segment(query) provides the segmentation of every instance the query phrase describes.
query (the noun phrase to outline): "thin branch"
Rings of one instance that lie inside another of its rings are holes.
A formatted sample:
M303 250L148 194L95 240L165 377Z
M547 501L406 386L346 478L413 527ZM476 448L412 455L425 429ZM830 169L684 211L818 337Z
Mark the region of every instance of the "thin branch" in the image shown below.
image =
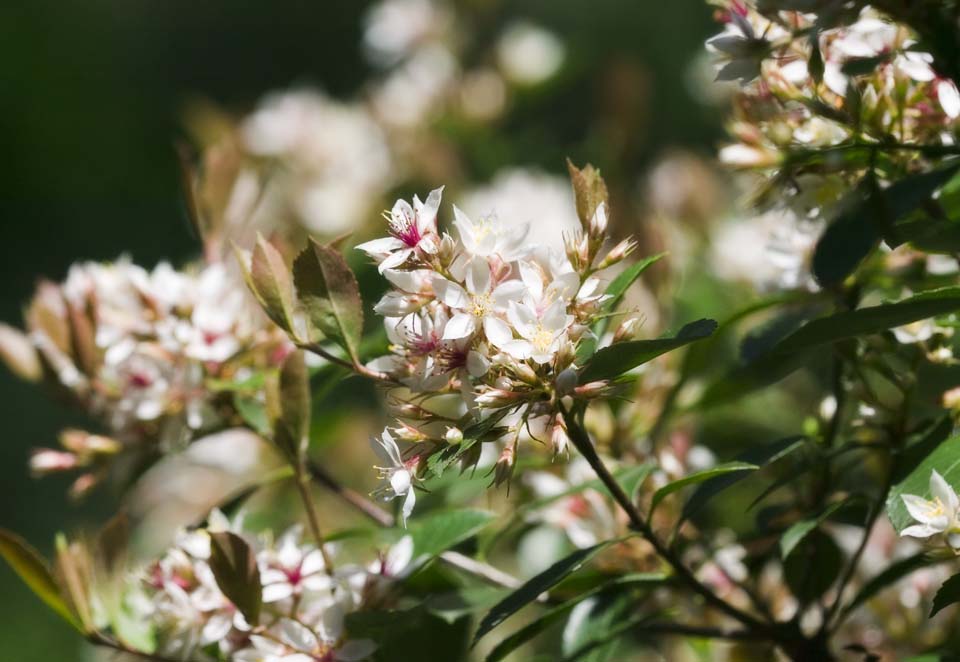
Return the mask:
M300 497L304 507L312 534L324 561L326 572L332 576L334 569L332 559L326 549L324 536L320 527L318 515L309 490L310 484L310 475L303 460L296 460L295 479Z
M93 645L105 648L151 662L182 662L182 660L167 657L134 649L120 642L110 638L98 632L94 632L87 635L87 641Z
M654 548L658 555L664 559L673 569L677 576L695 592L704 598L707 604L745 625L753 631L764 634L763 638L769 640L777 639L771 627L723 600L697 579L694 575L682 562L655 534L636 506L626 494L598 455L585 431L570 413L561 404L561 413L567 426L568 433L575 446L584 457L630 519L632 528L641 534Z

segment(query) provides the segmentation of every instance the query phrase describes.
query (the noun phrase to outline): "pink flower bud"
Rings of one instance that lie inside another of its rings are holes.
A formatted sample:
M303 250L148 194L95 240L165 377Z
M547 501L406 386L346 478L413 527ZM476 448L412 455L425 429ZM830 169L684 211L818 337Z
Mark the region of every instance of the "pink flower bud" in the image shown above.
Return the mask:
M31 455L29 463L31 473L35 476L39 477L71 470L79 466L78 457L72 453L48 449L35 449Z

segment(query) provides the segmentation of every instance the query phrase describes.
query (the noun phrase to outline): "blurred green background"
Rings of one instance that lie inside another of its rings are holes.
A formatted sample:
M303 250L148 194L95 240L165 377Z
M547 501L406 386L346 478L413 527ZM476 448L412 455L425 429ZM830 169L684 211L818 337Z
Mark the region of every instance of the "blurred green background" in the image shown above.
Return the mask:
M177 262L192 255L196 248L181 203L174 141L184 135L181 120L185 102L207 98L231 110L246 111L267 91L311 82L336 95L350 96L369 74L360 51L363 13L370 3L359 0L209 0L202 2L163 0L66 2L50 0L8 0L0 5L0 80L4 81L0 109L4 158L0 166L0 206L5 234L1 249L4 279L0 321L20 325L21 310L39 277L62 279L70 263L79 259L111 259L123 253L148 266L164 258ZM646 166L669 147L681 145L708 155L719 137L721 113L698 102L689 91L688 70L714 27L708 7L699 0L653 3L624 0L532 0L507 2L469 1L469 11L494 17L476 28L476 41L510 18L527 18L556 32L566 42L574 73L555 95L525 106L522 115L504 128L516 148L467 160L483 178L521 153L526 162L562 171L559 154L591 155L591 140L583 128L612 83L636 101L637 130L626 138L631 171L619 175L639 180ZM57 530L74 530L103 519L111 509L111 497L103 494L77 507L64 497L68 481L52 478L34 482L25 472L30 447L55 443L57 431L72 420L72 413L48 400L44 393L1 372L0 400L7 431L0 452L0 526L19 532L46 553ZM39 604L4 565L0 571L0 658L22 662L84 659L79 639ZM610 77L611 62L630 74Z

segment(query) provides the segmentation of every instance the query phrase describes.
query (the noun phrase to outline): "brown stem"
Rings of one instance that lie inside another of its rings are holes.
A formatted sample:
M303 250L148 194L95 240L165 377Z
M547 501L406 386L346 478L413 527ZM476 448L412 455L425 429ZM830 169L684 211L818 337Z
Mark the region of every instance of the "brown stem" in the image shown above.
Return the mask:
M596 452L586 432L569 412L561 404L561 413L567 426L568 433L575 446L584 457L630 519L631 527L642 535L654 548L658 555L670 565L678 577L711 606L743 624L758 634L763 633L766 639L775 639L774 633L769 626L723 600L698 580L693 574L655 534L649 524L620 486Z
M87 635L87 641L96 646L106 648L152 662L181 662L181 660L162 656L137 650L97 632L94 632Z
M295 469L296 474L295 478L299 494L304 507L312 534L324 560L326 572L332 576L334 571L332 559L325 547L325 539L320 528L318 515L309 490L310 482L310 475L303 462L299 461Z

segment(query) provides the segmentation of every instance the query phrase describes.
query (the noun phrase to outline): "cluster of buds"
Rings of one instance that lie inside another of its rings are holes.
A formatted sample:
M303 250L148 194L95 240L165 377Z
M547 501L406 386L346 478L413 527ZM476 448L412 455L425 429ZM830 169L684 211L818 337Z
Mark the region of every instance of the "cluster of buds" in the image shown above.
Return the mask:
M908 28L891 21L869 6L861 7L858 13L821 16L783 8L792 3L766 2L762 11L740 0L724 3L719 15L726 24L724 32L708 41L708 47L718 56L720 80L740 80L743 85L737 104L738 115L731 128L739 142L721 151L721 158L735 166L756 167L775 166L790 158L791 150L830 147L851 139L876 143L891 142L937 144L949 139L949 131L960 114L960 97L954 82L936 75L932 56L915 49L917 39Z
M273 542L269 537L257 539L241 535L221 513L212 513L209 527L179 534L175 546L140 574L139 584L133 587L130 600L155 631L158 654L179 659L227 659L239 662L292 662L321 660L351 662L367 660L377 647L370 639L349 639L344 617L360 610L390 606L392 586L413 569L413 540L407 535L384 554L365 566L354 563L333 568L327 564L335 558L333 545L326 545L324 551L301 540L300 527L290 529ZM247 594L219 569L216 546L226 539L231 540L256 569ZM254 594L256 599L250 601L238 596L236 605L224 591L239 596Z
M239 281L219 262L191 271L178 271L164 262L150 272L125 260L109 264L81 263L73 266L63 284L42 283L26 311L27 334L4 328L5 357L18 357L11 366L21 374L44 379L101 424L103 435L71 430L61 436L63 451L45 449L35 452L30 463L35 473L84 469L72 492L81 494L96 484L119 454L134 450L146 455L184 446L204 433L225 427L236 416L230 393L211 387L212 382L242 381L256 370L277 362L288 349L287 339L271 328L251 304ZM23 371L22 365L36 365L35 370Z
M455 455L469 466L479 458L479 441L503 441L505 445L495 469L497 484L509 479L516 462L518 440L523 432L550 444L556 453L566 449L568 441L561 413L563 401L587 400L610 391L606 381L578 385L577 349L586 341L596 342L593 327L602 314L606 297L598 273L621 262L636 246L628 239L607 250L607 196L602 180L590 166L581 171L570 166L582 229L565 236L565 254L526 241L526 226L504 224L496 215L472 219L456 207L453 211L456 237L440 230L437 219L443 190L435 190L424 200L398 201L387 216L390 236L357 246L377 262L380 271L393 287L374 308L384 319L391 352L368 363L366 368L406 391L394 413L403 420L395 428L386 430L374 445L385 464L381 469L384 498L404 497L404 515L412 510L414 481L431 467L434 455Z

